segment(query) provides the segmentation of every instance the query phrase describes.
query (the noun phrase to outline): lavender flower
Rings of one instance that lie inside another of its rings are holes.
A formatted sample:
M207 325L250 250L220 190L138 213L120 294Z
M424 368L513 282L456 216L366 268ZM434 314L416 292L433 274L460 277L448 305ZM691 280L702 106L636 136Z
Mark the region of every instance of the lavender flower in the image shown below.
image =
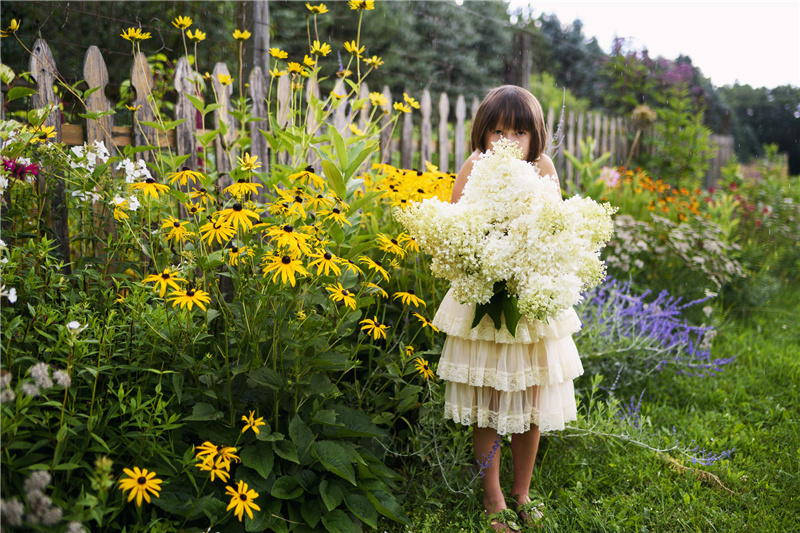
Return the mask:
M479 460L481 459L476 460L479 467L478 475L482 478L485 476L485 471L492 467L493 459L497 452L500 448L501 444L501 438L499 434L494 442L493 446L488 455L486 454L483 455L483 461Z

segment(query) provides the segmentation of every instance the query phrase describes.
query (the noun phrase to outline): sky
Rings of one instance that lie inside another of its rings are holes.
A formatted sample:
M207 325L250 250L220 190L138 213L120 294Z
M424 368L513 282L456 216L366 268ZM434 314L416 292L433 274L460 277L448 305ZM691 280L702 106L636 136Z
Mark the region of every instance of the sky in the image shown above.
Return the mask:
M517 8L530 9L533 19L542 14L555 13L562 24L568 24L578 18L583 22L583 33L587 38L596 37L602 49L609 53L615 36L631 38L636 49L647 48L651 57L660 56L673 60L682 54L690 57L693 63L715 86L730 85L736 83L773 88L780 85L800 86L800 0L747 2L698 0L665 2L656 0L618 1L609 0L559 1L511 0L511 12Z

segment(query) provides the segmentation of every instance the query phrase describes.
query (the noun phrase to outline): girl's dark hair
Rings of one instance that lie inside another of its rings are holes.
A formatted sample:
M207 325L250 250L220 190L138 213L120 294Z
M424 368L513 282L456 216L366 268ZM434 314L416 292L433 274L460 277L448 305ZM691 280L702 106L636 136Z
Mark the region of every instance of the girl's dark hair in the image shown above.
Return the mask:
M488 148L486 142L487 133L497 127L529 131L532 135L527 161L535 162L547 147L547 135L542 108L538 100L528 91L520 87L511 85L504 85L490 90L480 105L473 123L471 135L471 142L472 150L478 150L485 153Z

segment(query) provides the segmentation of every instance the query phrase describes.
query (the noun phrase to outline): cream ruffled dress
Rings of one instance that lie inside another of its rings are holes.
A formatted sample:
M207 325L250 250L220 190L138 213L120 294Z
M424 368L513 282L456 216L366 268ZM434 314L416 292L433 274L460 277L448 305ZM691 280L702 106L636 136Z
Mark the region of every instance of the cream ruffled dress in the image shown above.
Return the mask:
M572 380L584 373L580 358L571 335L581 329L581 322L573 308L548 323L521 317L515 337L506 329L504 317L501 330L496 330L490 317L485 315L477 327L472 328L475 304L461 305L448 290L433 320L433 325L447 335L437 373L446 382L445 417L465 425L495 428L499 434L527 432L534 424L542 431L563 430L566 423L576 420L577 410Z

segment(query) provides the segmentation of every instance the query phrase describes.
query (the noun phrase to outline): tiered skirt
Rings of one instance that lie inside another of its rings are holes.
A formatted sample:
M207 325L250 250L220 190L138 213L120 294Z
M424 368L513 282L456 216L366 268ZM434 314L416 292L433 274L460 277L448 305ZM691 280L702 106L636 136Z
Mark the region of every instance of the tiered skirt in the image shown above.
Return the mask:
M572 307L550 323L522 318L513 337L506 328L504 319L500 330L496 330L491 319L486 315L478 326L471 328L475 306L460 304L448 291L433 320L433 324L447 335L437 373L446 382L445 417L465 425L494 428L500 434L527 432L533 424L542 431L563 430L566 423L576 420L577 410L572 381L583 373L581 361L571 335L580 330L581 322Z

